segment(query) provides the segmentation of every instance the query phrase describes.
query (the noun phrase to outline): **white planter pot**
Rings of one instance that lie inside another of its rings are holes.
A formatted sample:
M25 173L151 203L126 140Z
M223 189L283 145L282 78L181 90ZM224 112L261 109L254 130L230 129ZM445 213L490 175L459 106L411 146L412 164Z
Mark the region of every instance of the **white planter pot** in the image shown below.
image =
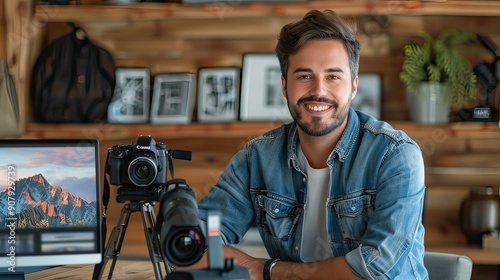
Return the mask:
M422 83L418 92L414 93L407 91L407 100L410 113L410 117L413 122L425 124L444 124L449 122L449 118L451 102L449 91L449 87L438 83Z

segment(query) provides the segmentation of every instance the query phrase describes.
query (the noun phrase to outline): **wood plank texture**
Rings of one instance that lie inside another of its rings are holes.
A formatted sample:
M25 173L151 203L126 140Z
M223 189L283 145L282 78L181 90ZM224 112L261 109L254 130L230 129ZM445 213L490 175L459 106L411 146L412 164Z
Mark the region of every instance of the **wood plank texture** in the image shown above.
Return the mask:
M68 279L90 279L93 272L93 265L72 265L70 266L65 266L47 270L31 274L27 274L25 278L27 280L45 280ZM113 271L113 279L133 279L156 280L151 262L143 261L133 261L121 260L116 263L116 266ZM110 268L111 261L104 271L104 276L108 275Z
M280 3L246 3L242 2L209 4L205 5L183 5L178 3L137 5L111 5L103 9L101 5L86 5L86 13L82 13L77 5L63 7L41 6L37 12L37 17L43 19L50 18L50 21L73 21L77 19L81 21L104 21L124 19L136 20L175 19L189 19L212 18L220 19L233 18L261 18L277 16L301 16L307 11L313 9L323 10L332 9L343 15L380 14L422 15L483 16L500 16L500 4L493 1L395 1L356 1L355 5L350 1L307 1L298 3L291 2L284 5Z

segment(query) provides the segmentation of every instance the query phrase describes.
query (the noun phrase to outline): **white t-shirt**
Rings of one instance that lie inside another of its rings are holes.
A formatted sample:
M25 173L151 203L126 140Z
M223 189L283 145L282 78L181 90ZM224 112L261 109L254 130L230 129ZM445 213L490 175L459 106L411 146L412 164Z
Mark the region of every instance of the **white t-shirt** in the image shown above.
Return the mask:
M303 220L301 250L300 255L303 262L310 262L324 260L332 257L332 253L327 232L326 208L329 187L330 171L328 167L320 169L315 169L310 166L301 149L299 143L298 148L298 154L301 165L301 169L307 174L307 197L304 209L304 216Z

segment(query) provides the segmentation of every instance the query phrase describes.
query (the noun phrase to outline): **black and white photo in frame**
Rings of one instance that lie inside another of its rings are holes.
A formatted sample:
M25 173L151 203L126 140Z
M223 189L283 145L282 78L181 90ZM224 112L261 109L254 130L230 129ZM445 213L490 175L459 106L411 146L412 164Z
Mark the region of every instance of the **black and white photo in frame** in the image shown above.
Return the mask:
M359 77L357 93L352 102L351 107L357 110L361 111L374 117L381 120L381 96L382 92L381 79L380 75L371 73L361 73L357 75Z
M150 71L146 68L116 68L116 84L113 97L108 107L108 121L111 123L144 123L148 122L149 112L150 86Z
M281 72L278 59L275 54L260 53L250 53L243 56L241 84L240 119L243 121L267 121L284 122L292 120L287 104L286 99L283 95L281 79Z
M198 101L197 120L200 122L221 122L236 121L238 118L238 106L240 83L240 68L236 67L212 67L210 68L200 68L198 72Z
M194 108L194 103L195 77L193 73L172 73L168 74L160 74L155 76L154 80L150 122L154 124L188 124L191 122Z

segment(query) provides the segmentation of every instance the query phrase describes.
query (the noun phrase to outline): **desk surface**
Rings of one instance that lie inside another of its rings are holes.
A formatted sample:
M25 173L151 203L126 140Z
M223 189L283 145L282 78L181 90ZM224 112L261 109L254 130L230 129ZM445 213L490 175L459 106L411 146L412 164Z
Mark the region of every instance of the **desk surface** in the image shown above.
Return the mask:
M38 280L73 279L77 280L82 279L86 280L91 279L94 267L93 265L72 265L53 268L25 275L25 280ZM113 271L113 279L133 279L156 280L152 262L145 260L135 260L119 259L116 263L115 269ZM430 251L443 252L458 254L463 254L468 256L472 259L474 264L491 265L500 265L500 250L487 250L477 247L472 247L465 245L461 247L457 246L448 247L444 246L435 246L425 248ZM266 253L256 250L252 251L247 248L239 248L244 249L251 255L259 257L265 257ZM111 263L111 259L106 266L102 279L107 279ZM163 270L163 276L166 276Z
M92 278L94 267L93 265L70 265L58 267L24 275L26 280L53 280L57 279L60 280L65 279L80 280L88 280ZM113 271L113 279L125 280L129 279L134 280L138 279L145 280L156 280L152 263L149 261L140 261L118 260ZM110 260L106 266L102 279L107 279L107 278L111 264ZM164 271L163 271L163 277L167 276Z

